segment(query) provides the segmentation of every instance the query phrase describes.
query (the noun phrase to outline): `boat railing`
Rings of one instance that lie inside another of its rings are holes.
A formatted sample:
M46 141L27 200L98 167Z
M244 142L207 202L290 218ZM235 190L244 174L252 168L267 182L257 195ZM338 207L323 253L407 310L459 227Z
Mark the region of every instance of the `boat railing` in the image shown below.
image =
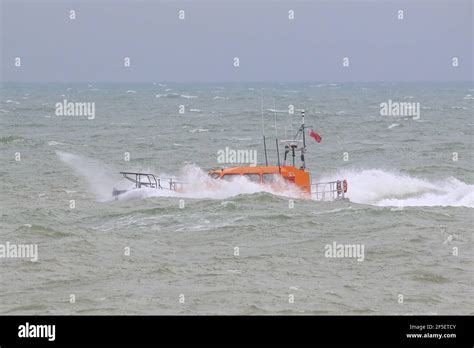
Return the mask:
M345 188L347 184L344 184L345 181L338 180L336 181L317 183L311 184L311 191L312 199L320 201L329 200L344 199L345 193Z
M135 184L135 188L141 188L143 187L159 189L167 189L175 191L180 191L185 183L174 179L175 178L167 178L157 177L153 174L136 172L120 172L124 178Z

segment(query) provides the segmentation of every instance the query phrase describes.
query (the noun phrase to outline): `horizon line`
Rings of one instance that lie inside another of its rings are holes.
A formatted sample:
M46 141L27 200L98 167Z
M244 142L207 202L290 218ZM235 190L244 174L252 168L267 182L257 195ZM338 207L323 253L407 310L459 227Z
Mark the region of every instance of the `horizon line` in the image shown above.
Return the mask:
M250 80L246 81L164 81L157 80L141 81L90 81L86 80L82 81L5 81L0 81L0 84L53 84L127 84L150 84L154 85L161 84L317 84L345 84L368 83L474 83L474 79L467 79L465 80L380 80L358 81L318 80L294 81L254 81Z

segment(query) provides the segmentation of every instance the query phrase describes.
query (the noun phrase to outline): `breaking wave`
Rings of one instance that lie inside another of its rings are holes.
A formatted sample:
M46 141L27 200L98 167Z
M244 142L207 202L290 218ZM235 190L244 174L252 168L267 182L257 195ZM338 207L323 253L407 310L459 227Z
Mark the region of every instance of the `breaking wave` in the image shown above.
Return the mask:
M474 185L467 184L455 178L451 177L441 180L434 181L410 176L402 173L386 171L378 169L356 170L342 170L338 172L333 176L327 176L320 181L338 180L336 179L343 178L348 180L348 189L347 196L352 202L380 206L394 206L398 207L419 206L435 206L474 207Z

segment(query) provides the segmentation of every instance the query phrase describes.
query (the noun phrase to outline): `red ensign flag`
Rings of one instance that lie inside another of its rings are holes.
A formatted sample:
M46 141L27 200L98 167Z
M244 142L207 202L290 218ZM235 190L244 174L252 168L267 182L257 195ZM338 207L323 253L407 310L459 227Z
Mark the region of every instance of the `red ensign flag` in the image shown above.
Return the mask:
M320 143L322 139L321 136L317 133L311 130L309 135L313 138L319 143Z

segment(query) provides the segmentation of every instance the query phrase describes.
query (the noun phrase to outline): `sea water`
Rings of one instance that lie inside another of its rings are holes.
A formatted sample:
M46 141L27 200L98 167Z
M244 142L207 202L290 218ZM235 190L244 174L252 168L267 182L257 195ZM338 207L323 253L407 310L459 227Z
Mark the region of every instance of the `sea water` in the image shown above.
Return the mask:
M2 84L0 103L1 200L0 243L38 245L38 260L1 258L0 309L1 314L472 314L473 224L473 140L474 85L467 83L373 83L361 84L309 83L301 84L147 84ZM218 154L227 149L256 151L258 164L265 163L262 135L266 135L269 164L276 164L275 138L288 140L299 127L301 108L306 111L306 123L322 136L321 144L308 137L307 166L315 181L348 179L348 201L320 202L300 198L293 188L277 192L242 179L232 183L214 181L207 176L207 169L219 167ZM133 185L121 176L119 171L139 171L180 179L188 184L186 193L148 189L133 190L113 200L112 189L130 189ZM365 253L362 258L326 257L325 250L331 245L356 246ZM384 103L418 103L419 115L381 112ZM94 117L85 113L67 113L67 103L88 103L94 107Z

